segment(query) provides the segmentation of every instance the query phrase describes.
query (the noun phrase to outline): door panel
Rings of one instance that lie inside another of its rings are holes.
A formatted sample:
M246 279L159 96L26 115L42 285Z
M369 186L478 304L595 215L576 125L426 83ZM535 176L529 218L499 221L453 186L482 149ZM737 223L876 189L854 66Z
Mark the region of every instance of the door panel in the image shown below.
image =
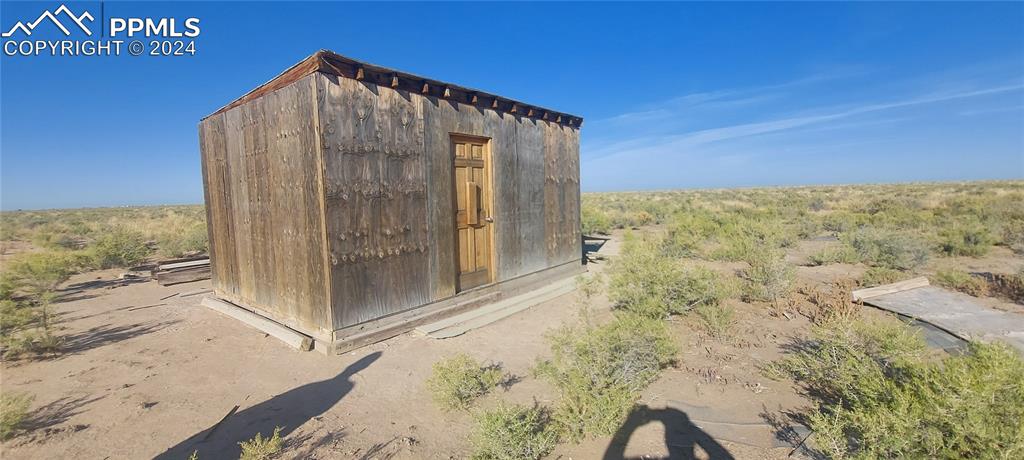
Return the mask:
M491 195L487 149L487 140L452 135L454 168L455 218L458 243L457 245L459 265L458 290L464 290L491 282L493 274L491 264L492 254Z

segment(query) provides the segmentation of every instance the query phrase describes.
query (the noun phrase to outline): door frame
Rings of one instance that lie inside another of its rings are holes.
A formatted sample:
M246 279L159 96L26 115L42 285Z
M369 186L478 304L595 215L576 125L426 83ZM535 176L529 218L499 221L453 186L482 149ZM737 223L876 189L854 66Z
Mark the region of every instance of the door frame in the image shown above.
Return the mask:
M454 255L453 263L455 282L455 294L494 284L497 279L496 272L497 262L495 236L495 227L497 223L495 216L494 184L493 173L492 138L483 136L454 132L449 132L449 160L451 167L451 186L449 190L452 208L453 239ZM458 227L458 212L455 165L455 143L459 140L466 142L475 142L483 144L484 175L488 186L484 188L482 201L486 206L489 216L492 220L486 224L489 248L488 255L488 278L485 283L469 288L463 288L460 284L460 257Z

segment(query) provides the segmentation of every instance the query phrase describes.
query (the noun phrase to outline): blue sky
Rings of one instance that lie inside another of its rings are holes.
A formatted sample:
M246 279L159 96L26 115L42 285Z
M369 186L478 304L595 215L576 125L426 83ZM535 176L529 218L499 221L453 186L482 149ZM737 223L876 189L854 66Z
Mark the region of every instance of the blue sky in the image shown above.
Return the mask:
M0 57L0 209L68 207L202 202L202 188L197 140L197 120L322 47L359 59L473 87L582 116L582 186L585 191L1006 178L1024 178L1024 3L683 4L520 4L148 3L107 2L103 9L108 16L201 18L195 57ZM4 29L61 3L1 3L0 26ZM73 10L99 12L99 2L66 3ZM38 30L38 36L57 37L59 30Z

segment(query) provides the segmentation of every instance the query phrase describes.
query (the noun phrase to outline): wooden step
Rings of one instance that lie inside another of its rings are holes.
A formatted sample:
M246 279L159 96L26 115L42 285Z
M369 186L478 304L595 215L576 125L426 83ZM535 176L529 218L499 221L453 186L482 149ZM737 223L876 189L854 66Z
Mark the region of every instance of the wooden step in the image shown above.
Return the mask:
M417 328L418 331L432 338L442 339L458 336L476 328L482 327L539 304L571 292L575 290L575 279L569 278L530 292L517 296L453 317Z

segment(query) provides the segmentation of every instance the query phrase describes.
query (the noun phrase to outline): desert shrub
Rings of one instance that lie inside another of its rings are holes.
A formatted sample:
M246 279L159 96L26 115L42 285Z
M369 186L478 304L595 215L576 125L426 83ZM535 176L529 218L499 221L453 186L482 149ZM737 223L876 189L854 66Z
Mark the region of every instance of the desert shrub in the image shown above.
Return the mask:
M825 196L817 195L810 198L807 203L808 210L815 212L819 212L828 209L828 204Z
M613 222L607 213L593 205L584 204L581 208L581 219L582 233L586 235L603 234L608 234L613 226Z
M11 299L16 295L17 283L14 277L7 272L0 272L0 299L4 300Z
M648 212L641 210L630 209L626 210L618 210L608 213L613 228L622 229L626 229L635 228L651 224L656 222L655 216Z
M4 299L2 306L3 321L12 321L0 328L0 344L4 358L12 358L29 351L44 352L57 352L63 339L53 333L50 306L58 286L75 272L73 258L66 251L43 251L19 254L8 263L3 277L11 284L11 296L16 292L29 296L22 303Z
M913 274L906 272L889 268L879 267L870 267L865 271L860 280L861 287L873 287L897 282L912 278Z
M717 277L714 273L702 268L687 269L677 260L667 256L659 250L661 243L657 241L649 241L632 238L625 243L622 253L613 263L609 270L609 298L620 308L653 317L666 317L671 314L679 314L704 303L716 303L721 299L722 291L718 288Z
M826 249L818 253L809 256L809 261L811 265L818 266L840 263L847 264L854 264L859 262L859 257L856 251L849 246L845 245Z
M761 250L752 253L748 259L750 267L743 272L743 276L746 281L744 296L748 299L769 302L775 305L790 292L795 276L795 269L784 260L783 256L780 252L771 250Z
M468 408L475 399L486 394L503 380L503 373L497 365L485 366L466 354L460 354L434 363L432 375L427 382L427 386L435 402L447 410L464 409Z
M807 217L801 217L803 218L798 218L793 226L793 232L801 239L809 239L819 234L822 228L821 224L818 220Z
M507 405L501 404L494 409L484 412L476 417L476 427L472 439L474 450L471 458L482 460L536 460L545 456L556 446L558 434L551 422L548 411L538 406Z
M0 300L0 334L6 335L8 332L20 330L30 326L35 320L35 316L33 311L28 305L10 300Z
M929 253L926 243L906 233L872 228L859 229L849 234L846 241L856 252L860 259L871 265L900 270L911 270L919 267L927 261Z
M867 218L863 215L842 211L828 213L822 217L822 226L825 230L837 233L844 233L852 231L858 228L867 222Z
M755 240L749 237L741 235L717 236L718 246L714 247L708 255L708 259L719 261L742 261L749 257L750 253L758 249L759 245Z
M0 440L4 440L8 439L17 433L25 419L27 415L29 407L33 399L29 394L5 392L0 395Z
M64 251L41 251L22 253L11 258L6 265L5 276L11 284L12 291L20 290L29 295L38 298L44 294L54 290L76 272L75 262L72 256Z
M898 196L880 199L873 203L879 207L866 210L869 215L869 222L874 226L886 228L895 228L904 230L918 228L929 224L935 219L931 211L923 209L921 204L916 199L903 196Z
M865 203L861 210L871 215L882 213L918 210L922 208L922 204L915 198L903 195L888 196L872 199Z
M207 252L209 246L207 229L205 223L199 222L188 226L179 232L168 232L163 234L157 239L157 243L160 254L166 257L181 257L192 254Z
M795 232L785 226L778 217L737 215L721 218L721 229L716 236L720 245L711 252L710 257L716 260L737 261L749 259L752 253L768 248L780 248L790 246L798 240Z
M1005 344L972 344L969 354L934 361L926 359L923 340L904 325L858 321L851 324L836 322L815 330L813 339L779 362L777 368L796 379L818 403L818 409L807 413L817 447L832 458L1018 458L1024 453L1024 387L1024 363L1014 350Z
M28 305L10 300L0 300L0 352L5 359L9 359L31 350L32 337L26 332L37 324L38 316L35 310Z
M84 238L79 235L68 233L64 231L38 231L33 239L33 244L39 247L53 249L80 249L84 244Z
M118 227L101 234L88 248L94 266L99 268L128 267L135 265L145 260L151 252L142 233Z
M977 297L988 295L988 284L983 278L975 277L963 270L949 269L951 270L940 270L931 278L934 282L942 286L962 292Z
M735 309L731 306L723 304L707 304L698 306L694 310L707 333L713 337L720 338L726 337L730 334L735 322Z
M589 301L603 290L604 286L604 278L601 273L591 273L579 275L575 278L576 291L578 303L585 305L589 305Z
M710 214L706 212L688 211L673 216L664 241L664 250L669 255L680 257L692 257L698 254L705 241L717 232L718 226Z
M1014 219L1003 224L1001 230L1001 243L1017 254L1024 254L1024 220L1020 220Z
M939 232L940 244L940 250L945 254L951 256L981 256L988 252L995 240L989 231L984 225L977 222L958 223L943 229Z
M281 427L275 427L273 435L265 439L261 433L257 433L251 440L239 442L241 449L241 454L238 460L268 460L280 453L283 447L283 441L280 435Z
M661 369L673 362L678 349L663 321L628 313L617 316L611 323L596 327L585 325L563 327L548 337L552 346L552 358L538 363L535 373L548 379L559 391L560 398L553 417L563 433L575 441L592 434L605 435L613 433L625 419L642 390L656 379Z
M851 280L846 279L837 281L827 288L812 286L801 287L800 290L815 307L813 311L808 315L814 324L824 324L834 321L851 321L860 316L860 306L852 300L850 293L853 289L855 283Z

